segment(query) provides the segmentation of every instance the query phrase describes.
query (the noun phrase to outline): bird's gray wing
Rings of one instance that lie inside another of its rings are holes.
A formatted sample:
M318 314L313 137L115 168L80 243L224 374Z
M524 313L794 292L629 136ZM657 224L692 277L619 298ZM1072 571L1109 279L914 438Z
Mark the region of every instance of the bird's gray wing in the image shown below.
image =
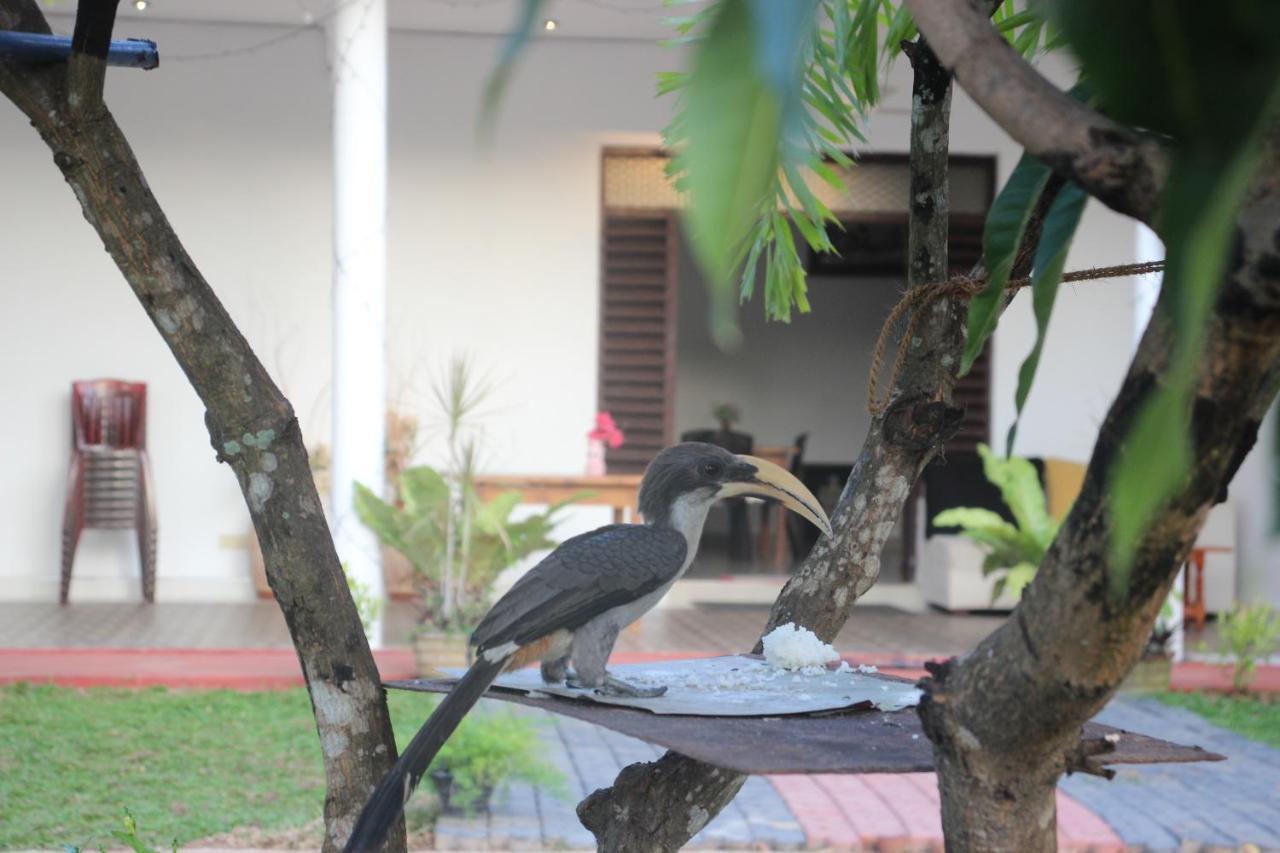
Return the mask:
M481 651L513 642L520 646L561 629L576 630L595 616L654 591L675 578L685 560L688 546L683 535L674 530L640 525L609 525L567 540L522 577L490 610L472 635L472 641Z

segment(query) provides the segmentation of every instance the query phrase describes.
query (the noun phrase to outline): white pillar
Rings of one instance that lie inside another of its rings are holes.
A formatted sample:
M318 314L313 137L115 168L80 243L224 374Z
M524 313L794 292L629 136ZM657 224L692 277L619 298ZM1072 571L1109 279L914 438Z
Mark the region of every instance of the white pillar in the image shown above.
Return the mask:
M381 496L385 489L386 336L387 106L386 84L387 58L386 0L358 0L341 4L327 23L328 58L332 76L334 165L333 416L332 508L335 543L342 562L379 602L386 599L377 537L360 523L352 507L353 483L359 481ZM382 644L381 617L368 633L375 648Z
M1157 304L1164 274L1133 277L1133 349L1136 351ZM1174 661L1181 661L1185 659L1184 603L1181 596L1185 587L1185 565L1181 570L1167 600L1169 610L1168 623L1173 633L1169 641L1169 651ZM1134 262L1158 261L1165 259L1165 248L1158 235L1145 224L1138 223L1135 241ZM1158 622L1165 620L1163 616L1158 618Z
M1145 331L1158 299L1163 275L1134 276L1133 344L1135 349ZM1164 246L1158 235L1145 224L1138 223L1135 244L1135 262L1159 261L1165 258Z

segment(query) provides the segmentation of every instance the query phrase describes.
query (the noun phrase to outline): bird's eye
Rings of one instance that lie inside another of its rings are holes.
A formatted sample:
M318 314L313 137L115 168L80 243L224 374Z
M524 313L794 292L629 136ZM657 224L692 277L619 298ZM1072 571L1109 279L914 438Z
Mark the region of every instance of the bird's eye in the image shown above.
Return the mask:
M711 478L718 477L721 472L722 468L720 464L715 462L707 462L702 464L701 469L701 473L705 476Z

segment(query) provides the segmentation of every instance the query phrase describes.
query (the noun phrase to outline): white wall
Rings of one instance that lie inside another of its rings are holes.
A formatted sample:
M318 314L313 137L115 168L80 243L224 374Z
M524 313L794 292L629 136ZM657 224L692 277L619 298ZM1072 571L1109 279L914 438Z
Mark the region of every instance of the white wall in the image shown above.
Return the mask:
M1280 405L1274 406L1259 432L1257 443L1242 465L1230 488L1230 499L1235 507L1237 527L1236 554L1237 576L1237 594L1240 600L1247 602L1263 601L1280 608L1280 529L1277 525L1280 509L1276 502L1280 497Z
M580 471L596 393L600 146L656 142L671 104L654 99L653 71L679 66L678 54L643 42L537 40L514 75L492 147L482 147L473 135L482 88L499 44L495 38L395 33L391 42L390 278L391 382L396 404L429 418L431 378L454 352L469 352L496 382L487 431L488 468L517 472ZM56 596L62 491L67 462L68 384L72 379L111 375L150 383L150 438L160 517L158 598L248 598L244 537L249 525L233 477L214 462L202 419L203 409L87 225L39 139L13 107L0 104L0 151L6 202L0 209L8 288L0 328L7 408L0 430L7 463L0 508L10 558L0 563L0 597L49 600ZM309 442L328 439L331 197L328 79L320 33L311 30L262 50L209 61L179 61L181 57L255 44L281 31L272 28L134 21L120 35L157 38L163 65L154 72L111 71L107 94L171 220L241 328L293 399ZM1127 284L1081 285L1062 297L1019 450L1084 459L1123 368L1130 312ZM77 560L72 599L137 597L136 559L125 534L89 532ZM1030 305L1016 303L996 336L996 430L1007 428L1016 366L1031 342ZM1132 256L1132 227L1094 207L1086 216L1071 265L1121 262ZM1017 149L959 94L953 112L953 152L998 154L1002 180L1017 159ZM869 149L905 151L909 86L905 65L894 73L889 106L871 119ZM862 439L855 414L841 410L851 436L814 449L839 459ZM814 310L843 317L854 309L816 284ZM865 397L860 370L839 387L854 402ZM881 298L855 321L870 326L885 306ZM585 513L574 526L595 524L599 514ZM771 340L803 333L803 322Z
M395 33L391 41L390 316L393 398L430 419L430 381L453 352L469 352L495 381L486 446L490 468L534 472L580 471L595 402L596 316L599 148L604 144L655 140L667 108L653 99L653 71L673 57L653 44L601 41L532 45L513 80L492 147L483 151L475 139L476 109L499 43L494 38ZM214 463L200 404L79 211L43 144L11 105L0 105L0 154L7 197L0 214L9 287L0 324L0 355L9 366L0 443L9 450L0 508L10 558L0 563L0 598L53 599L57 589L62 496L67 463L68 385L75 378L118 376L150 384L150 440L159 504L159 599L250 597L245 541L249 523L232 474ZM331 179L328 79L320 33L311 30L262 51L214 61L177 61L177 57L261 42L278 29L133 21L123 34L157 39L163 63L156 72L111 71L106 97L136 148L154 190L195 259L261 357L292 398L309 442L327 441L331 263ZM87 531L73 574L72 600L138 597L136 553L126 533Z

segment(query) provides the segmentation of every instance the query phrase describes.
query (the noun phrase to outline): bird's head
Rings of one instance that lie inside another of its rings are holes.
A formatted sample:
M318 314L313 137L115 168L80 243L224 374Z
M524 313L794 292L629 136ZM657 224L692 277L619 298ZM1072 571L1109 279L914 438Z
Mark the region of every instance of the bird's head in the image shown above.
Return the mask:
M750 496L775 499L811 522L827 535L832 533L830 522L817 499L796 477L780 466L754 456L733 454L715 445L696 442L686 442L667 448L654 458L646 470L639 493L639 510L649 524L668 522L681 503L691 509L705 508L718 499L735 496Z

